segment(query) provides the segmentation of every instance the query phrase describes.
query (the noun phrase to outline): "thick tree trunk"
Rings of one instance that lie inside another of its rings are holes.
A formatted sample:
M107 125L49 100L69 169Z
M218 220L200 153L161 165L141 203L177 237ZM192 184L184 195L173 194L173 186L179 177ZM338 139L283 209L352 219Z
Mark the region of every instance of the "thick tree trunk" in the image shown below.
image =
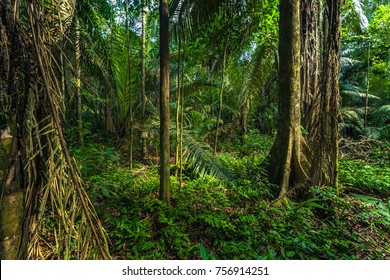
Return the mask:
M338 118L340 117L339 102L339 87L338 83L339 71L339 64L340 42L341 30L340 32L341 19L340 12L341 0L327 0L325 4L325 21L323 33L324 34L322 60L322 70L319 99L320 98L319 114L316 119L317 130L309 133L315 135L315 140L310 144L314 154L312 166L310 173L313 174L311 180L314 185L325 185L330 184L338 188L338 139L339 135L338 124Z
M271 177L281 188L279 196L285 196L292 187L308 183L315 185L333 185L337 187L339 94L338 83L339 63L340 27L340 0L328 0L323 4L324 12L322 19L319 14L322 7L320 1L300 1L280 0L280 6L279 57L280 55L279 72L280 79L279 88L279 121L277 137L271 153L270 165ZM307 136L302 137L301 125L308 131ZM323 29L321 33L319 19L323 20ZM301 2L302 10L298 7Z
M0 6L0 41L3 45L0 49L0 259L4 260L11 259L25 259L27 251L27 243L24 238L29 233L24 230L24 205L23 172L19 142L19 132L21 126L16 112L23 112L23 99L19 96L23 95L22 85L24 77L24 82L29 82L28 75L24 76L17 73L21 71L29 72L29 66L28 62L23 69L19 60L22 54L21 43L18 27L14 20L17 14L10 15L13 7L10 1L4 1Z
M311 131L316 128L314 124L315 118L313 116L318 116L319 103L320 99L318 98L319 92L320 73L319 69L320 65L320 32L319 27L321 26L320 22L320 8L321 6L318 0L302 0L301 3L301 78L301 124L306 131Z
M169 58L169 36L168 27L169 23L168 4L168 0L160 0L160 191L159 195L160 199L170 204L170 168L169 164L170 150L170 136L169 125L170 121L169 104L170 77Z
M25 245L22 241L24 214L24 191L21 187L21 165L19 152L16 119L15 115L10 118L12 123L8 123L9 126L0 134L0 210L0 259L17 259L24 257L26 250Z
M276 140L271 156L271 163L274 168L273 173L275 183L280 184L280 192L279 196L284 196L289 190L291 185L303 182L308 178L302 166L302 159L301 144L302 140L300 124L301 117L300 112L300 95L301 97L300 79L300 1L280 0L280 7L279 42L279 55L280 59L279 70L280 75L279 86L279 113L278 128Z

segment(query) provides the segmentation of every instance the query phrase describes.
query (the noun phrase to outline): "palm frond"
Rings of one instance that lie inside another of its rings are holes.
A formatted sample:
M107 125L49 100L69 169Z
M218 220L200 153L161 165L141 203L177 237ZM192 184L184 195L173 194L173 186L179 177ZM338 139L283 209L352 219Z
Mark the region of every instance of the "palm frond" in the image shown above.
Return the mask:
M192 170L197 174L201 176L208 175L218 177L222 179L228 180L232 180L234 176L231 170L221 164L215 156L212 151L211 147L204 143L204 141L198 140L193 132L188 130L183 130L183 150L184 148L183 156L185 161Z

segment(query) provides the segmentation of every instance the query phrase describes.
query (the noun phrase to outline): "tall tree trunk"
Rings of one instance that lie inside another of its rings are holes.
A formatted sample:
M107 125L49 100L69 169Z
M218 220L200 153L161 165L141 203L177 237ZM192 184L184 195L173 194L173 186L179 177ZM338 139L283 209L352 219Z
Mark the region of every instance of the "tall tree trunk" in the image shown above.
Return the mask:
M333 185L337 187L338 161L338 135L339 95L338 83L339 67L340 23L340 0L328 0L323 4L318 1L300 1L280 0L279 59L279 122L276 140L271 153L270 163L271 179L280 185L280 197L285 196L291 189L308 184L315 185ZM302 124L307 130L309 134L304 138L301 131ZM324 14L321 20L320 14L321 4L324 8ZM301 18L299 4L302 3ZM319 32L322 25L323 30ZM299 33L301 27L302 34Z
M225 81L225 77L226 57L227 49L227 45L226 43L225 49L223 55L222 69L221 78L221 85L219 95L219 108L217 118L216 129L215 133L214 146L214 153L215 155L217 151L218 141L218 136L220 124L221 117L223 106L223 94Z
M177 73L177 81L176 102L176 131L175 152L175 160L176 168L175 175L177 178L177 175L179 167L179 152L180 130L180 123L181 101L181 88L180 71L181 50L181 33L179 30L178 35L178 52Z
M130 169L134 168L133 167L133 101L131 89L131 60L130 36L129 15L129 1L127 1L126 4L126 29L127 51L127 58L125 88L125 93L128 94L129 98L129 118L130 124L129 122L130 130L129 157L129 161Z
M21 67L21 60L25 54L21 46L21 38L19 35L18 24L14 20L19 17L13 9L13 5L8 1L4 1L0 6L0 41L3 45L0 49L0 160L0 259L4 260L11 259L24 259L27 255L27 243L25 239L29 232L24 226L24 213L25 209L23 177L23 165L21 161L21 149L19 143L20 138L19 136L22 122L21 117L24 111L22 83L29 83L29 63L25 63L25 67ZM12 10L15 14L11 13Z
M183 59L183 65L181 69L182 73L181 74L181 87L182 87L180 92L181 96L180 100L181 100L180 121L180 139L179 152L180 156L179 159L179 169L180 173L179 174L179 182L180 190L183 186L183 138L184 118L184 67L186 59L186 36L184 32L183 33L184 38Z
M83 127L82 112L82 108L81 87L81 74L80 61L81 57L80 40L80 24L78 16L75 16L75 30L76 36L75 45L76 51L75 55L76 61L76 78L75 76L76 82L76 86L77 108L77 112L78 130L78 134L81 145L84 141Z
M367 126L368 115L369 99L370 81L369 82L370 74L370 41L368 38L368 42L367 59L367 84L365 100L365 109L364 124L364 128L368 127Z
M142 136L141 134L142 142L142 154L144 159L148 157L147 142L147 132L145 128L146 116L146 69L145 65L146 59L146 12L147 14L145 0L142 0L142 13L141 11L142 19L141 52L141 108L142 130Z
M160 191L159 195L160 199L170 204L170 168L169 164L170 150L170 136L169 125L170 121L169 104L170 77L169 58L169 36L168 27L169 23L168 4L168 0L160 0Z
M301 124L306 131L311 131L316 128L313 122L316 119L311 116L318 115L319 101L319 91L320 73L319 69L320 65L320 25L320 4L318 0L302 0L301 3L301 78Z
M276 139L272 152L271 162L272 161L274 181L280 185L280 197L286 195L290 188L290 185L303 182L307 179L307 175L302 167L301 152L301 144L302 140L300 124L301 117L300 110L300 96L301 98L300 78L300 1L280 0L279 47L279 112L278 127Z
M309 133L315 135L315 140L311 142L311 147L314 152L313 160L310 172L312 184L319 185L330 184L338 188L338 141L339 137L338 120L340 116L339 103L339 83L338 85L339 69L340 41L341 33L340 29L341 21L340 8L341 4L341 0L327 0L325 4L325 18L323 34L324 34L322 60L322 71L320 89L320 99L319 114L313 117L317 120L316 124L317 130Z

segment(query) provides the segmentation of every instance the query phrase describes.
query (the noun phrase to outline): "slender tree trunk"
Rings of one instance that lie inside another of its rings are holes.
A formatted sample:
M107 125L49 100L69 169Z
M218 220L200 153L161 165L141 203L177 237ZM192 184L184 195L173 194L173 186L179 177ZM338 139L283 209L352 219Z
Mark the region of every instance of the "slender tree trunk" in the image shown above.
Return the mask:
M244 141L245 135L247 131L247 119L249 111L249 100L246 95L245 95L241 103L240 110L239 125L240 123L240 138L241 144L244 144Z
M370 42L368 38L368 43L367 60L367 85L365 101L365 111L364 124L364 128L368 127L367 126L368 112L369 98L370 82L369 77L370 79Z
M183 61L183 65L181 69L182 73L181 74L181 87L182 87L180 92L181 96L180 100L181 100L180 121L180 142L179 149L180 157L179 168L180 172L179 179L179 185L181 190L183 186L183 138L184 118L184 68L186 57L186 37L184 33L183 32L184 38Z
M80 61L81 57L80 42L80 24L78 16L76 16L75 19L75 30L76 36L75 45L76 51L75 55L76 59L76 78L75 76L76 82L76 88L77 106L77 110L78 130L78 134L81 145L84 141L83 129L82 110L81 85L81 74Z
M217 118L216 128L214 144L214 153L215 155L217 151L218 141L218 134L220 125L219 125L221 118L223 103L223 95L225 79L225 75L226 59L227 48L227 44L226 44L223 56L223 60L221 78L221 85L219 95L219 108Z
M109 88L105 90L105 99L103 104L104 116L104 128L105 132L107 135L115 132L115 127L113 119L110 108L110 96L111 96L110 92L112 91L111 87L107 87Z
M64 114L65 116L66 114L66 100L65 102L66 96L66 86L65 65L65 61L63 53L60 53L60 64L61 70L60 68L61 82L61 98L62 110Z
M169 23L168 4L168 0L160 0L160 191L159 195L160 199L170 204L170 168L169 164L170 150L170 138L169 125L170 121L169 110L170 70L169 65L169 36L168 27Z
M129 98L129 118L130 124L129 122L130 130L129 157L129 161L130 169L134 168L133 167L133 100L131 90L131 60L130 36L129 23L129 1L127 1L126 4L126 28L127 50L127 62L125 88L125 92L128 94Z
M181 33L179 30L178 39L178 52L177 73L177 81L176 102L176 131L175 152L175 162L176 166L175 175L177 178L177 175L179 167L179 151L180 131L180 119L181 105L182 107L181 100L181 92L180 88L181 86L180 75L181 67L180 69L181 49Z
M146 114L146 69L145 65L146 57L146 12L147 14L145 0L142 0L142 28L141 57L141 104L142 102L141 107L142 129L142 149L143 159L147 158L147 152L148 154L147 147L147 131L145 130Z

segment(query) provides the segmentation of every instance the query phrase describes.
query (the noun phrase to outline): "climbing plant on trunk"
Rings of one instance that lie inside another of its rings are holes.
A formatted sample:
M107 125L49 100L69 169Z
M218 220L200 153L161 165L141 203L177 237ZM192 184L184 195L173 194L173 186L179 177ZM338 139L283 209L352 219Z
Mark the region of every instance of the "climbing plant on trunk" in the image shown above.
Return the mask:
M292 191L308 185L321 185L332 184L337 186L338 132L339 102L338 79L339 65L340 25L340 0L328 0L323 4L319 1L296 1L280 0L279 49L279 114L277 136L272 150L270 154L270 171L271 179L280 186L279 197L283 197ZM321 25L320 19L324 20Z
M63 50L65 34L69 30L74 12L75 1L47 1L43 3L35 1L10 1L1 2L1 32L6 32L11 42L7 56L12 63L13 75L21 78L8 80L8 86L14 90L10 98L9 107L13 121L10 127L12 142L5 169L12 184L1 184L1 197L2 213L15 212L17 218L12 220L14 236L12 248L2 243L2 254L7 254L7 258L58 259L88 259L93 258L110 259L107 243L107 237L82 185L80 175L68 151L62 131L60 113L61 91L60 54ZM16 194L17 207L6 204L7 194ZM0 222L0 232L9 232L7 223ZM49 221L53 226L46 228ZM18 176L11 175L16 171ZM5 52L1 51L2 59ZM2 186L8 186L5 190Z

